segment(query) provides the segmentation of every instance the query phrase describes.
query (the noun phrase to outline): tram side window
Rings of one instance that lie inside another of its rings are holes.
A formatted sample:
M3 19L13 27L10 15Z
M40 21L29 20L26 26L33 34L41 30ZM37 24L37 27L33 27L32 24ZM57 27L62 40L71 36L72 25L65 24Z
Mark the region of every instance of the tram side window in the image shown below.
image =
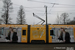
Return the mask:
M26 35L26 30L23 30L22 33L22 35Z
M3 35L3 30L4 29L0 28L0 35Z
M50 30L50 35L54 36L54 30Z
M1 28L0 30L0 36L2 33Z

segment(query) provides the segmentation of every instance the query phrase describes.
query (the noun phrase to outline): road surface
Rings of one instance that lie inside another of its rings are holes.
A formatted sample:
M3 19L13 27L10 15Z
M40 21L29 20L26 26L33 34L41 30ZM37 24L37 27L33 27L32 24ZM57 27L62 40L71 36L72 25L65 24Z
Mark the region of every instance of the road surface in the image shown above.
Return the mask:
M66 48L64 50L68 50L66 49L67 47L71 47L75 48L75 44L12 44L4 43L0 43L0 50L62 50L64 49L60 49L61 48L60 47L65 47ZM59 47L58 49L54 49L55 47Z

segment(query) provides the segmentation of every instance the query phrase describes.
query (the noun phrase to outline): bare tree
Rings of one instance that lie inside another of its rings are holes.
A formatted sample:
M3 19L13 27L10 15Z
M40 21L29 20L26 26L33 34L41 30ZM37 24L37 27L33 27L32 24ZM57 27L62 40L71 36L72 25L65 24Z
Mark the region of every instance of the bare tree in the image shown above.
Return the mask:
M60 19L61 24L66 24L71 20L67 17L69 17L69 14L67 13L62 13Z
M12 22L10 21L11 19L9 16L9 14L12 10L13 9L11 0L3 0L3 4L4 3L2 11L3 11L2 17L3 21L4 24L8 24Z
M0 24L2 24L2 19L0 19Z
M25 18L25 14L23 6L21 5L19 10L17 20L17 24L26 24Z
M74 16L73 21L75 21L75 17Z
M56 23L56 24L60 24L60 18L57 14Z
M74 16L73 20L72 20L66 24L71 24L69 25L73 24L72 25L74 24L75 26L75 18Z

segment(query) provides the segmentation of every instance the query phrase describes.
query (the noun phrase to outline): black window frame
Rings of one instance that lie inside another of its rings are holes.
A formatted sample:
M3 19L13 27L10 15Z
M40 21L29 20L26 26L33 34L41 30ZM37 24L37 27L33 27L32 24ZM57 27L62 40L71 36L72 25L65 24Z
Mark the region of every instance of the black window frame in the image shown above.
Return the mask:
M26 30L22 30L22 35L26 35Z
M50 30L50 36L55 36L54 31L55 30Z

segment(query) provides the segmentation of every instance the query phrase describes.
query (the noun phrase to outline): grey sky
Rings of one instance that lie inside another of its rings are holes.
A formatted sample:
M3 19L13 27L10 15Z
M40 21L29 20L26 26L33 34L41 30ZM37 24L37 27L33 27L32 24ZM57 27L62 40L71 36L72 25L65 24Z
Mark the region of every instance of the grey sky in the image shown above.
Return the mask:
M12 13L10 13L10 17L12 18L12 22L15 23L16 23L17 12L18 12L20 5L23 5L24 7L25 12L26 16L25 15L27 24L35 24L39 22L40 20L34 17L33 17L32 13L34 12L36 14L40 17L44 19L45 19L45 10L44 5L47 5L48 7L48 14L49 12L48 17L48 23L51 23L52 24L56 22L56 18L58 13L59 17L61 13L65 12L69 13L69 16L72 20L75 15L74 16L75 11L74 13L75 9L75 0L35 0L31 1L25 0L11 0L13 3L13 8L14 8ZM52 3L59 3L59 5L56 5L55 6L51 9L51 6L52 8L52 4L42 3L36 2L32 2L34 1L38 1ZM1 0L0 2L0 9L1 7L2 9L3 4ZM61 4L66 4L64 5L60 5ZM1 8L0 10L0 11L1 12ZM51 10L50 12L50 8ZM2 14L0 13L0 15ZM67 4L68 4L68 5L67 6ZM72 6L71 7L71 5L72 5ZM74 5L74 6L73 7L73 5ZM31 9L31 7L32 7L32 8ZM50 13L51 13L51 14L50 15Z

